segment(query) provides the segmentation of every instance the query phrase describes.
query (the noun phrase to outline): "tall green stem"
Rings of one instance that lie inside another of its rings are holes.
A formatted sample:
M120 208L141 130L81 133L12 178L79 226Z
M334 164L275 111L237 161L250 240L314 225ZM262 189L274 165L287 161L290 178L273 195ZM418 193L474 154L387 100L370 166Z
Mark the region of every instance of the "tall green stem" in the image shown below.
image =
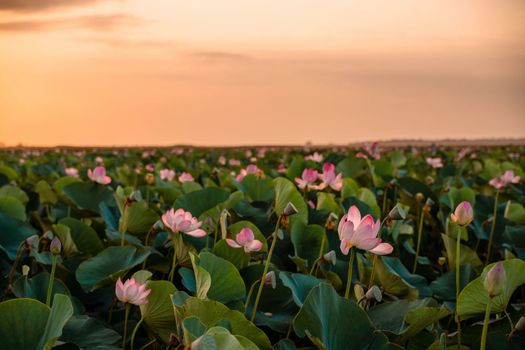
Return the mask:
M457 339L458 349L461 349L461 328L460 321L458 313L458 308L459 296L461 287L460 282L460 254L461 238L463 233L466 228L461 225L457 235L456 246L456 255L455 259L456 265L456 312L457 334Z
M126 201L124 204L123 211L121 219L121 223L119 228L121 232L121 238L120 245L123 246L124 246L125 242L125 234L127 230L128 221L127 214L127 209L126 211L127 205L128 205Z
M126 350L125 349L126 340L127 336L128 320L130 308L131 304L127 303L125 305L125 317L123 334L122 341L122 350Z
M326 234L324 234L322 238L322 243L321 241L320 249L318 257L318 259L313 263L309 274L312 275L314 271L317 264L318 263L319 263L322 258L326 239Z
M55 274L56 270L57 256L53 254L52 257L52 266L51 273L48 285L46 301L46 305L49 306L51 305L51 299L54 281Z
M490 320L491 306L492 300L489 296L489 299L486 306L485 316L483 326L481 341L480 350L485 350L486 346L486 341L488 330L489 318Z
M141 318L134 328L134 329L131 336L130 343L130 349L133 350L134 346L134 341L136 333L138 330L140 326L143 321L143 318Z
M492 246L494 232L495 230L497 214L497 210L499 195L499 191L496 192L496 193L494 205L493 212L492 222L487 251L486 259L485 263L488 264L490 263Z
M264 284L265 277L268 271L270 262L276 243L278 239L278 231L281 219L280 215L277 220L277 224L276 225L275 230L272 236L272 243L267 257L260 282L259 287L254 304L252 313L251 318L252 323L255 318L258 305Z
M421 243L422 239L422 232L424 215L425 211L422 207L419 220L418 231L418 237L416 251L412 274L413 273L414 275L416 272Z
M355 251L355 247L352 247L351 249L351 253L349 261L348 269L347 284L346 283L345 298L348 299L349 297L351 284L352 280L353 270L353 265L355 257L356 252Z
M179 233L172 233L173 251L172 265L171 268L169 275L169 280L173 283L174 278L174 274L176 267L177 255L176 248L176 244L179 244L180 242Z

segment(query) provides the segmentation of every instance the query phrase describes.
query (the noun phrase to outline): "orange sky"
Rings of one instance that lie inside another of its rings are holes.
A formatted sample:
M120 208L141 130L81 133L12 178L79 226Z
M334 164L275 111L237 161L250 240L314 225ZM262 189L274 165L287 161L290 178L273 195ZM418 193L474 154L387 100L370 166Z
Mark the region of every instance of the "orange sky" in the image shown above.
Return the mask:
M0 0L0 143L6 145L138 145L194 144L203 145L337 143L396 138L454 138L525 137L525 2L518 0L399 0L339 1L293 0L279 1L245 0L182 1L168 0Z

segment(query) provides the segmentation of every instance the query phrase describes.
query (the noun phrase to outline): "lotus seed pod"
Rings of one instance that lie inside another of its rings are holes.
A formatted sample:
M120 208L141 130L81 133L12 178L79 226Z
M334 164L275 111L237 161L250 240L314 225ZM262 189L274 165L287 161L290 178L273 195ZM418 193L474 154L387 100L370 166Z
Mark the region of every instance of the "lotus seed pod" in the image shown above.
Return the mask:
M155 182L155 176L151 173L147 173L145 176L145 180L148 185L153 185Z
M364 290L362 286L358 284L354 285L354 294L356 298L357 302L358 301L362 299L366 297L365 296Z
M506 273L502 262L500 261L495 264L490 270L487 274L484 281L484 287L488 293L490 298L500 295L504 288L507 281Z
M56 235L52 240L50 246L50 252L55 255L61 254L60 253L62 249L62 245L60 240Z
M379 302L382 300L382 293L378 286L374 285L366 292L366 296L367 300L375 300Z
M291 216L298 213L298 211L296 207L290 202L289 201L285 208L283 212L284 215L287 216Z
M403 209L398 203L393 209L389 212L388 217L392 220L401 220L405 219L406 215L406 213Z
M30 271L30 267L27 265L23 265L22 268L22 272L23 276L28 276L28 275Z
M518 331L525 331L525 316L522 316L515 325L514 329L515 328Z
M336 264L336 254L334 250L331 250L323 255L322 258L324 261L329 263L335 266Z

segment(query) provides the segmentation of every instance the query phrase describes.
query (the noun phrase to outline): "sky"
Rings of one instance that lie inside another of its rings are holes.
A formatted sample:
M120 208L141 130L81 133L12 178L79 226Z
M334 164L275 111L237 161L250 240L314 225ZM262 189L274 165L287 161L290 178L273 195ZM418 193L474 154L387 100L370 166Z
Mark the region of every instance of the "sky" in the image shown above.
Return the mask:
M0 145L97 145L102 146L192 144L196 145L305 144L345 144L364 141L395 139L525 138L525 2L520 0L344 0L340 1L298 0L215 0L211 1L145 0L0 0Z

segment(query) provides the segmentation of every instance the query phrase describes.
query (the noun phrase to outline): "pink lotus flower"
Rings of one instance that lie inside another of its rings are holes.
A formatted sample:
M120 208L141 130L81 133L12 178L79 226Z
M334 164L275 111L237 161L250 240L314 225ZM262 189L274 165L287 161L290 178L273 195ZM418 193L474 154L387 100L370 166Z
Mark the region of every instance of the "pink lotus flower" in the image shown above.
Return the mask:
M155 170L155 166L152 164L147 164L145 167L146 170L151 172Z
M203 224L197 218L193 217L191 213L183 210L184 209L178 209L176 212L172 207L170 210L162 215L162 220L165 226L171 229L175 233L183 232L188 235L195 237L204 237L207 233L199 227Z
M250 228L247 227L242 229L239 233L237 233L235 241L227 238L226 242L230 247L235 248L239 248L243 247L245 252L247 253L261 250L263 244L260 240L256 240L253 232Z
M320 163L323 161L324 157L323 155L317 152L314 152L313 154L305 156L304 158L306 161L310 160L315 162Z
M393 247L387 243L382 243L381 239L377 237L380 227L380 221L378 220L374 223L373 217L369 214L362 218L359 210L354 204L348 211L340 220L338 230L339 237L341 241L340 248L342 253L347 255L350 249L355 246L359 249L365 250L377 255L385 255L389 254L393 251Z
M148 303L147 297L151 293L151 289L146 289L146 284L141 284L137 282L134 278L128 279L123 284L120 278L119 278L116 284L115 289L115 293L119 301L136 305L144 305Z
M75 177L79 177L79 173L77 168L71 167L69 167L64 169L66 175L69 176Z
M451 214L451 219L457 224L461 226L465 226L469 225L472 221L474 217L473 209L471 205L468 201L463 201L456 207L455 212Z
M309 168L306 169L304 169L302 174L302 178L295 178L296 183L297 183L299 188L302 189L316 189L320 187L313 184L317 181L319 175L317 171L317 170Z
M160 175L161 180L166 180L169 182L173 180L176 174L172 169L161 169L159 173Z
M226 159L224 155L221 155L218 159L218 163L223 166L226 165Z
M440 157L430 158L432 157L428 157L424 160L426 160L427 164L431 166L433 168L439 168L443 167L442 159Z
M315 209L315 205L313 201L312 200L308 200L307 205L308 203L308 205L311 209Z
M355 157L366 159L370 158L368 156L369 154L372 158L377 160L381 158L379 143L376 142L372 143L364 143L362 148L366 151L364 152L358 152Z
M239 166L241 165L241 161L236 159L233 159L233 158L229 160L228 163L231 166Z
M106 175L106 170L103 166L99 166L94 169L95 170L88 169L88 176L91 180L100 184L108 184L112 181L110 177Z
M247 166L246 169L241 169L239 174L237 175L236 180L236 181L241 182L247 174L258 174L263 172L254 164L251 164Z
M323 173L318 176L322 181L321 188L331 187L334 191L340 191L343 185L342 180L342 172L336 175L335 170L335 165L331 163L325 163L323 166Z
M511 183L516 184L520 182L521 181L521 177L519 176L515 176L513 171L511 170L507 170L504 174L499 177L494 178L489 181L489 184L499 190L500 189L506 187Z
M277 172L280 173L285 173L287 170L287 168L285 164L284 163L280 163L278 166Z
M184 172L178 177L179 182L183 183L184 182L193 182L194 180L193 176L190 173Z

